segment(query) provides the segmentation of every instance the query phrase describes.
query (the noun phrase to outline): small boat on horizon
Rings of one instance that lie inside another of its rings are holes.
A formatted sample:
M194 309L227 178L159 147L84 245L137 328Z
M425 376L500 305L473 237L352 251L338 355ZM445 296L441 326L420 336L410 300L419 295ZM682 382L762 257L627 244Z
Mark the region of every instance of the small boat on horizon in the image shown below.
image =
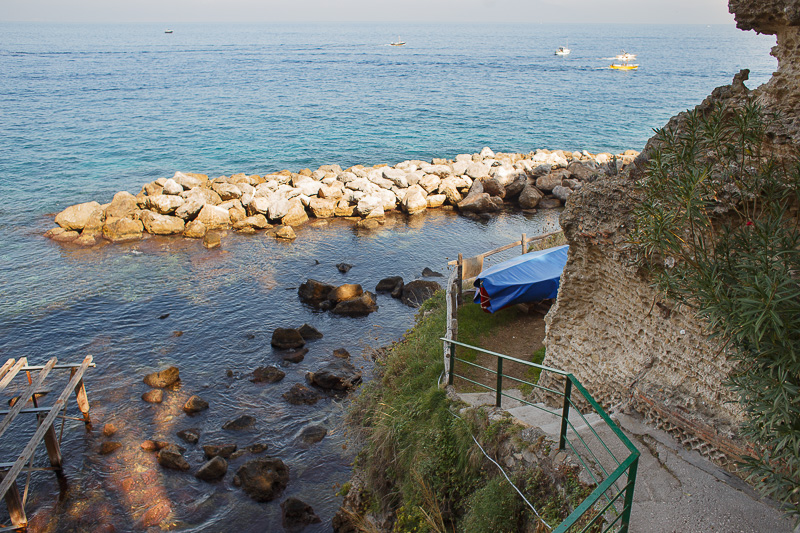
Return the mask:
M163 32L167 34L172 34L173 32L173 30L171 29L167 29Z
M406 44L406 42L401 40L399 36L398 37L397 41L389 43L391 47L392 46L402 46Z
M613 58L621 62L619 63L612 63L609 67L610 69L619 70L634 70L638 69L639 64L633 64L630 62L636 59L636 54L627 53L623 49L621 53Z
M571 53L571 49L570 49L566 46L559 46L554 53L556 55L561 56L565 56L570 54Z

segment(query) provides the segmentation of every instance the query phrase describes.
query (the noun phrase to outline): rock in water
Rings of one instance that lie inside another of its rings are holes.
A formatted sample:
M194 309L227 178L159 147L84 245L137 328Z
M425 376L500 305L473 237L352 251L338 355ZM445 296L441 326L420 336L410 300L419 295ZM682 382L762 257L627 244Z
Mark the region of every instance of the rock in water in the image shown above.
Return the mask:
M392 277L388 277L380 280L376 287L376 292L393 292L398 285L402 287L403 283L403 278L399 276L394 276Z
M303 429L299 436L300 441L308 445L314 444L320 441L327 435L328 431L325 427L317 425L313 425L315 426L310 426Z
M307 373L306 378L312 384L326 390L345 391L352 389L361 382L362 374L351 364L347 361L343 360L337 360L326 364L317 371Z
M159 464L165 468L184 471L189 469L190 465L178 450L171 446L169 446L161 449L158 453L157 459Z
M163 402L163 394L164 396L163 390L159 389L151 389L150 391L146 392L142 395L142 400L148 403L159 404Z
M278 458L261 458L249 461L239 468L234 479L234 484L241 487L248 496L257 502L267 502L272 500L285 489L289 480L289 468Z
M338 358L344 359L348 359L350 358L350 354L346 349L342 348L338 348L333 351L333 355Z
M196 428L192 428L188 429L182 430L177 433L178 437L187 442L192 444L196 444L199 440L200 430Z
M196 395L192 395L187 401L183 407L183 410L188 414L194 414L202 411L208 409L209 405L207 401Z
M402 293L401 301L405 304L412 307L419 307L422 303L433 295L436 291L441 289L441 286L437 282L422 280L416 280L404 285Z
M378 306L374 295L369 292L364 292L361 296L338 302L330 312L341 315L358 317L367 315L378 310Z
M318 330L309 324L305 324L299 328L298 331L305 341L315 340L323 338L323 334Z
M318 401L320 397L318 393L304 385L297 383L291 387L291 389L282 395L283 398L293 405L302 405L300 404L313 405Z
M146 375L143 380L145 384L153 388L164 388L169 387L180 380L179 371L177 367L173 366L163 370Z
M233 420L227 422L223 424L222 428L228 430L243 430L251 427L255 424L256 420L253 416L247 415L242 415L237 418Z
M203 450L206 458L210 459L217 456L228 459L237 450L237 446L234 442L229 444L213 445L204 445Z
M99 452L100 455L107 455L112 453L118 449L122 447L122 445L120 442L112 441L107 441L102 443Z
M204 481L215 481L223 478L227 471L228 465L226 460L220 456L216 456L206 463L195 473L195 477Z
M55 220L56 224L67 230L78 231L83 230L84 226L91 215L96 209L101 207L97 201L90 202L74 205L67 208L56 215Z
M299 331L295 329L285 328L276 328L273 333L271 341L272 346L279 349L291 349L302 348L305 344L305 340Z
M285 530L291 533L298 533L308 525L321 522L320 517L316 514L311 506L296 498L289 498L281 504L282 516L282 524Z
M253 372L253 379L250 380L255 383L275 383L281 380L285 377L285 373L273 365L266 367L258 367Z
M352 267L352 265L345 263L340 263L336 265L337 269L342 273L347 273Z
M221 237L219 232L213 231L208 231L203 237L202 243L204 247L208 249L212 249L220 247L221 243Z
M344 284L334 289L328 294L327 299L333 302L339 302L361 296L364 292L360 284Z
M332 285L312 279L308 279L298 288L298 296L302 302L317 305L321 302L326 300L328 295L335 287Z
M305 355L309 352L308 348L303 348L303 349L291 352L282 356L284 361L292 363L298 363L304 360Z
M423 269L422 274L423 277L445 277L441 273L434 271L427 267Z

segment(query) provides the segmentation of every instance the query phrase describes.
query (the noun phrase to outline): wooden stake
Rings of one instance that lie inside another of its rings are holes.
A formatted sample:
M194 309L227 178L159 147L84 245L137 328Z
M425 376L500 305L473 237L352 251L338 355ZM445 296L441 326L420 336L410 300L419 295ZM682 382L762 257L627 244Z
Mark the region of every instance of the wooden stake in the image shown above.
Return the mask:
M27 527L27 519L18 488L16 482L10 483L10 485L4 496L5 501L7 506L11 521L14 526ZM0 472L0 480L3 480L7 474L6 472Z

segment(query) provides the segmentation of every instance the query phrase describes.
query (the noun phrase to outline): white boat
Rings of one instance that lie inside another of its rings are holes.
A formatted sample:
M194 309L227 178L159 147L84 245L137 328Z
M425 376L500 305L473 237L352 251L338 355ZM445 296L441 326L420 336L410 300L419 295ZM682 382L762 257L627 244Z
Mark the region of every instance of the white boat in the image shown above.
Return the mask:
M627 63L628 63L636 59L636 54L632 54L624 51L623 49L620 55L615 56L615 59L622 62Z
M171 29L166 29L164 32L164 33L169 34L173 33L173 30Z
M398 40L389 44L392 46L402 46L406 44L406 42L402 41L398 35Z
M561 46L556 49L555 54L555 55L564 56L568 55L571 53L571 49L565 46Z

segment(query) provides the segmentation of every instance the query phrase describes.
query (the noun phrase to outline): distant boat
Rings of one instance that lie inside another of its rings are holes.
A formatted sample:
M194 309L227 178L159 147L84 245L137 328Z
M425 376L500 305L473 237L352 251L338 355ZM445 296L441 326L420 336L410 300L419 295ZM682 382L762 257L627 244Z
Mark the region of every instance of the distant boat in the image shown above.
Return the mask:
M612 63L609 67L610 69L619 70L634 70L638 69L639 64L633 64L630 62L636 59L636 55L628 53L623 50L622 49L622 53L613 58L621 62L619 63Z
M166 29L164 32L164 33L169 34L173 33L173 30L171 29Z
M561 46L556 49L555 54L555 55L564 56L568 55L571 53L571 49L565 46Z
M389 44L392 46L402 46L406 44L406 42L402 41L398 35L398 40Z

